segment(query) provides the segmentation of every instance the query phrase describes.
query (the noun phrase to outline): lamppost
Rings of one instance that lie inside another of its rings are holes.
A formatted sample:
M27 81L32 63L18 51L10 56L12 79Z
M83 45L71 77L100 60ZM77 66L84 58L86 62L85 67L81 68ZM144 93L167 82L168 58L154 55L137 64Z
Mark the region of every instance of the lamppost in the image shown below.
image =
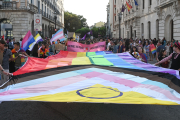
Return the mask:
M118 14L119 18L119 41L121 38L121 23L120 25L122 17L122 13L121 12Z
M55 24L55 33L56 31L56 25L57 15L55 10L54 14Z

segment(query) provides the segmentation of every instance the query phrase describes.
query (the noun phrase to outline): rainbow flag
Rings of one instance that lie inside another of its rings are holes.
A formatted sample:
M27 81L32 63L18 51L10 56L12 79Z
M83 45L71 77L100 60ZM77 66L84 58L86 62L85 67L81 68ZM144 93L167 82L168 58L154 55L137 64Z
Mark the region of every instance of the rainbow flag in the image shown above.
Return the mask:
M128 11L129 11L133 8L132 7L126 0L126 3Z
M151 49L152 54L156 53L156 48L154 47L152 48Z

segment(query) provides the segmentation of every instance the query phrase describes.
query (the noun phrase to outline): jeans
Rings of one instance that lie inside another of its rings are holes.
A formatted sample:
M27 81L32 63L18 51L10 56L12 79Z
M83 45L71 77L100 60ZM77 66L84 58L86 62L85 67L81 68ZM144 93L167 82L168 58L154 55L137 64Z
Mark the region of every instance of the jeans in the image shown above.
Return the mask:
M0 85L4 84L5 82L9 80L9 76L8 76L2 73L4 72L0 71L1 78L0 83ZM3 71L8 72L9 72L9 69L6 69Z

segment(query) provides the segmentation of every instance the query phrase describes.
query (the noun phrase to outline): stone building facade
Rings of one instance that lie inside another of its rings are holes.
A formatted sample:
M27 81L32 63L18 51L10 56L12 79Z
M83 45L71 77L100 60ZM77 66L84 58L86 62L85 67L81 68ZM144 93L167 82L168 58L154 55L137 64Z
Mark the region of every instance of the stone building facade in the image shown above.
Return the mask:
M56 29L63 29L64 27L64 11L63 4L64 0L3 0L1 5L0 6L0 36L5 35L5 38L10 38L14 37L16 41L18 41L25 36L26 33L30 30L34 37L36 35L36 31L34 31L34 14L42 14L42 31L39 32L42 37L50 37L50 39L55 32L55 12L57 17L56 22Z
M142 38L149 39L158 38L163 39L164 37L169 41L173 39L178 40L180 40L180 1L178 0L136 0L138 4L138 6L135 5L134 0L130 0L130 3L133 8L132 8L129 13L127 9L122 13L122 19L120 24L121 36L123 38ZM114 4L116 1L116 8L112 8L117 11L115 13L116 18L118 18L118 13L120 13L123 4L126 5L126 1L129 1L127 0L111 0L109 1L114 1ZM119 20L114 18L113 22L114 26L111 30L112 33L114 38L119 38ZM112 16L114 15L109 15Z
M111 33L110 22L110 7L109 3L108 3L106 11L107 11L107 17L106 30L106 35L109 39L111 36L110 37Z

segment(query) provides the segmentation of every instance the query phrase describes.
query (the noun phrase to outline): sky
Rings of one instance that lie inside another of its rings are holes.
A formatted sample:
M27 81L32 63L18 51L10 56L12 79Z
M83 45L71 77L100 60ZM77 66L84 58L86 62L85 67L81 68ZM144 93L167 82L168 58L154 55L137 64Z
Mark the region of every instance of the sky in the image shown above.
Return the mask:
M64 7L65 11L68 11L78 15L83 15L83 17L87 19L87 22L88 26L91 26L98 22L102 21L103 22L107 22L107 13L106 8L108 4L109 0L64 0Z

